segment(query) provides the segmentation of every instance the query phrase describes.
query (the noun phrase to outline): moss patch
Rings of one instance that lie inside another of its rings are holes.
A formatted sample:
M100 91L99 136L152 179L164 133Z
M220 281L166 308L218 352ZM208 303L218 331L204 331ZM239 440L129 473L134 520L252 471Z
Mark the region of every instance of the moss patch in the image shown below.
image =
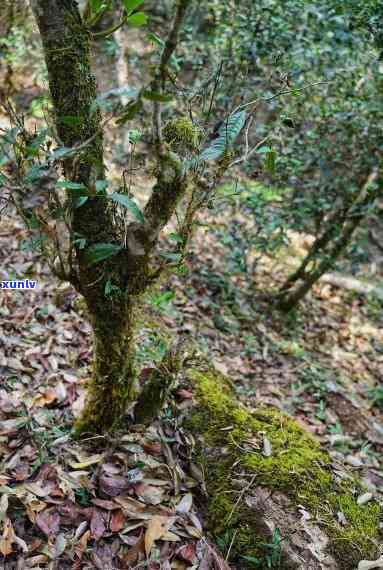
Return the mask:
M200 128L192 123L190 119L186 117L182 117L170 121L164 126L163 135L166 142L168 142L172 149L176 151L185 150L194 151L198 149L202 135Z
M375 501L362 506L357 505L356 496L362 491L358 482L352 479L337 481L330 469L330 458L321 448L319 442L293 420L278 410L261 408L251 411L237 403L227 380L215 371L200 372L195 370L189 373L198 403L189 420L191 429L202 436L203 442L200 457L206 473L209 497L208 516L212 533L216 536L236 536L231 551L234 557L243 556L262 556L261 544L265 538L258 535L254 514L241 499L236 505L240 492L232 486L233 473L241 471L255 476L254 486L262 486L272 490L279 490L289 497L293 505L303 505L323 528L330 539L330 549L339 562L341 568L348 569L363 558L372 559L378 555L377 541L379 532L380 507ZM271 443L272 455L268 457L263 454L264 437ZM345 526L339 525L337 515L340 510L348 521Z

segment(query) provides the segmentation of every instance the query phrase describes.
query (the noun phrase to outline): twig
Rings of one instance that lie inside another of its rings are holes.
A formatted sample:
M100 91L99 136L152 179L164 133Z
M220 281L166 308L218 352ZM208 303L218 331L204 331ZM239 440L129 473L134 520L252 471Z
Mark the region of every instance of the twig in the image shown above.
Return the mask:
M303 91L315 86L319 85L328 84L332 81L321 81L319 82L315 82L304 86L299 88L294 88L286 90L283 90L269 97L260 97L252 101L242 104L237 107L232 111L231 115L237 112L250 106L255 105L260 101L264 101L268 102L280 96L287 94L299 92Z
M231 163L230 163L228 168L230 168L235 165L243 162L247 160L255 153L257 149L263 145L270 137L272 135L268 135L260 141L249 151L248 150L248 145L244 155L238 159L237 159ZM247 144L249 143L246 140Z
M248 491L253 484L256 479L257 475L255 473L251 479L248 485L242 489L242 490L236 502L228 516L226 520L227 524L229 522L235 511L239 503L243 497L246 492L247 491Z

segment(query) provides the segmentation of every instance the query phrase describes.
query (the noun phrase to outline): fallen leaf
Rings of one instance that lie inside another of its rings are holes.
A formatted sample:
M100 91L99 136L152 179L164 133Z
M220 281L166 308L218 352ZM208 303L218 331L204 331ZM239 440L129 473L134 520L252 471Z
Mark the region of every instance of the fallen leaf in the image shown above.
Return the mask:
M373 498L373 494L370 492L366 492L358 497L357 502L358 505L361 506L369 502Z
M272 448L270 440L265 436L263 438L263 455L266 457L270 457L272 454Z
M78 544L75 547L75 552L79 560L81 560L83 554L87 547L88 542L90 538L91 532L90 530L87 530L81 537Z
M374 561L369 561L363 560L359 562L357 570L370 570L378 568L383 568L383 556L380 557L380 558Z
M8 508L8 495L4 493L5 494L2 494L0 501L0 521L1 523L5 519Z
M74 469L83 469L92 465L98 463L103 459L103 455L99 454L88 457L88 458L81 462L74 462L68 461L68 464Z
M144 554L145 550L145 541L143 533L135 543L123 557L122 561L129 567L136 563L141 554Z
M185 513L189 512L192 506L193 501L193 497L191 493L187 493L176 506L176 512L179 513Z
M60 557L63 553L65 550L67 543L64 535L65 534L59 533L56 538L54 548L54 558L56 559Z
M56 536L57 532L58 533L60 521L60 515L55 511L45 510L38 513L36 517L36 524L38 527L46 536L51 537Z
M91 537L97 540L103 536L106 529L104 520L101 513L98 509L94 508L93 509L92 515L90 523Z
M28 423L29 419L29 418L24 416L16 418L12 419L6 420L0 422L0 435L7 435L12 433L16 431L27 423Z
M140 497L144 502L148 504L157 505L162 502L165 491L164 489L142 483L135 486L135 491L136 495Z
M145 551L147 556L149 556L152 548L156 540L160 539L164 536L175 521L175 518L166 517L160 516L155 516L149 521L145 535Z
M191 564L195 563L196 557L196 546L194 543L190 543L182 546L176 551L176 556L182 560Z
M3 533L0 542L0 551L3 556L8 556L13 552L12 545L15 541L14 539L15 535L12 524L11 520L6 516L4 523Z
M48 388L42 393L38 394L34 397L32 401L32 405L39 407L43 407L52 403L57 399L57 395L54 389Z
M115 497L121 494L128 489L129 483L127 479L121 476L109 476L101 474L99 478L100 487L103 492L111 497Z
M113 511L110 522L110 528L111 532L118 532L124 527L125 521L125 516L122 510L118 508L118 510Z
M96 499L92 499L92 504L99 507L109 511L119 509L119 506L117 505L112 501L103 499L95 498Z
M157 455L161 454L162 450L162 448L161 443L157 442L149 442L143 444L143 449L144 449L146 453Z

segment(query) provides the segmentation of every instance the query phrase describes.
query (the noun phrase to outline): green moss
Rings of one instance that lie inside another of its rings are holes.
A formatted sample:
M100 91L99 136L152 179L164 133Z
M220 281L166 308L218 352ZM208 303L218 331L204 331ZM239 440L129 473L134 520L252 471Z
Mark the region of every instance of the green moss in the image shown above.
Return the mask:
M175 151L185 150L194 151L198 149L201 139L202 132L188 117L182 117L170 121L164 126L163 133L164 138Z
M117 305L105 303L105 310L103 314L93 318L94 340L94 351L93 374L88 386L85 408L75 427L77 435L86 432L92 432L101 433L114 429L116 425L123 417L128 403L134 400L137 394L137 378L134 364L134 334L135 314L134 305L129 303Z
M225 531L231 533L236 529L236 539L232 549L233 555L257 556L261 554L260 543L265 541L258 534L254 524L254 512L251 516L242 500L237 505L238 491L231 489L232 471L233 464L256 476L255 484L273 490L279 490L289 497L293 504L302 505L310 511L314 518L321 522L331 540L330 548L339 561L340 567L348 569L362 558L373 558L378 554L376 545L379 528L380 507L375 501L363 506L357 505L355 496L361 492L360 484L354 480L338 483L331 473L329 455L321 450L320 443L293 420L278 410L261 408L251 411L237 403L233 397L229 382L215 371L200 372L192 371L190 375L197 399L201 405L197 406L190 419L191 429L203 436L204 446L212 449L208 454L202 452L200 459L207 475L208 492L212 499L209 503L208 514L212 533L217 537ZM263 453L263 437L270 441L272 452L268 458ZM346 518L347 524L343 527L338 523L337 514L340 510ZM214 461L214 449L219 453L219 461Z

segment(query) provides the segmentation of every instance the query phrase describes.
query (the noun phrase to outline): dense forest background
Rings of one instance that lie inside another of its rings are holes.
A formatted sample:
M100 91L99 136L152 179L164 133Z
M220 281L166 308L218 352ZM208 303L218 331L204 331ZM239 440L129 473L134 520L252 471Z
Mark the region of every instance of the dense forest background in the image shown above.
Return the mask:
M383 148L383 8L379 1L233 0L106 0L50 0L4 1L0 9L0 280L0 565L6 569L148 568L152 570L277 568L365 570L382 567L383 419L383 284L382 152ZM34 289L22 290L17 281L37 282Z

